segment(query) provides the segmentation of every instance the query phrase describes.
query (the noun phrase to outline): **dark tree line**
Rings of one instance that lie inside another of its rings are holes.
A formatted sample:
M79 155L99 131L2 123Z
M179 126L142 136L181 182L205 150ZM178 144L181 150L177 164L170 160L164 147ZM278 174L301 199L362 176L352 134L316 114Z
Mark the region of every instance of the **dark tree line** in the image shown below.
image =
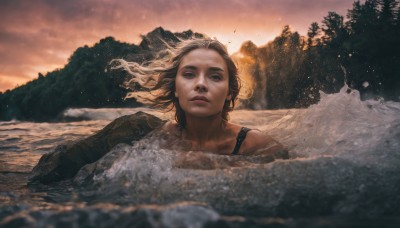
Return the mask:
M138 48L132 45L115 41L112 37L103 39L92 47L85 46L77 49L69 59L68 64L62 69L58 69L48 73L45 76L39 73L38 78L22 86L18 87L11 91L7 91L0 96L0 119L4 120L17 119L22 120L45 121L56 118L62 111L69 107L110 107L124 105L123 97L127 91L119 86L124 81L124 77L111 72L107 72L106 67L109 61L116 57L123 57L130 53L138 52Z
M323 18L321 25L315 22L310 25L307 37L302 37L296 32L292 32L289 26L285 26L279 36L265 46L258 48L253 44L248 43L242 46L242 55L249 56L256 61L253 65L252 74L255 81L264 83L255 85L255 96L245 103L245 107L274 109L281 108L306 107L317 102L319 98L319 90L329 93L337 92L343 86L345 82L351 87L359 90L363 99L382 97L387 100L400 101L400 13L398 0L366 0L364 4L355 0L352 10L348 10L346 18L334 12L329 12L327 16ZM266 91L262 94L258 93L260 90Z
M13 119L35 121L46 121L59 120L59 116L65 109L73 107L76 108L86 107L90 108L111 107L133 107L142 105L133 99L125 99L126 94L131 90L122 86L127 74L122 71L116 71L110 70L109 62L113 59L118 58L122 58L140 63L152 59L160 50L165 49L165 41L169 45L173 45L177 43L182 39L187 39L192 36L197 37L202 37L203 35L194 33L190 30L180 33L172 33L159 27L142 37L142 42L138 45L119 42L110 36L101 40L92 47L85 46L77 49L68 60L68 64L63 68L50 72L45 75L39 74L36 79L24 85L0 94L0 120L9 120Z

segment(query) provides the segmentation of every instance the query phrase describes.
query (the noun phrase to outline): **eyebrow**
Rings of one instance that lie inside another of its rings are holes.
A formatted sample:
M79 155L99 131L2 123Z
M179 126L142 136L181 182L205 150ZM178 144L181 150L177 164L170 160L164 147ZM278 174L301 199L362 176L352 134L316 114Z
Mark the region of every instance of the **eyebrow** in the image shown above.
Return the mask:
M210 66L209 71L220 71L224 72L224 69L223 69L219 67L211 67Z
M212 72L219 71L224 72L224 69L223 69L219 67L211 67L207 70L210 71L214 71ZM195 66L189 65L185 65L187 66L184 66L180 69L184 69L197 70L197 67Z

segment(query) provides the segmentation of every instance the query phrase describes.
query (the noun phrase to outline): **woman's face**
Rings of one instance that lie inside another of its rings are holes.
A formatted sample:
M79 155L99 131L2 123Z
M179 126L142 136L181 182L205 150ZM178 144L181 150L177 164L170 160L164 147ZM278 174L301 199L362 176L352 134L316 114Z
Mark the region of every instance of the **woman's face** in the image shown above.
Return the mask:
M191 51L183 57L178 69L175 83L176 89L175 96L179 99L179 104L187 116L200 117L208 117L219 114L223 109L224 104L226 100L232 98L229 94L229 79L227 66L225 61L215 50L202 48Z

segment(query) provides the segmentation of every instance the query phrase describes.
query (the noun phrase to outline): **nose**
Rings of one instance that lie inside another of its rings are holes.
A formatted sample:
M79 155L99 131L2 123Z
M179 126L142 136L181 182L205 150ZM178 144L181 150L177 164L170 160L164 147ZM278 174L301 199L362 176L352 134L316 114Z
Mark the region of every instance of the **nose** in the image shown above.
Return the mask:
M205 76L204 75L200 75L197 79L196 81L195 90L195 91L200 92L207 92L208 90L208 88Z

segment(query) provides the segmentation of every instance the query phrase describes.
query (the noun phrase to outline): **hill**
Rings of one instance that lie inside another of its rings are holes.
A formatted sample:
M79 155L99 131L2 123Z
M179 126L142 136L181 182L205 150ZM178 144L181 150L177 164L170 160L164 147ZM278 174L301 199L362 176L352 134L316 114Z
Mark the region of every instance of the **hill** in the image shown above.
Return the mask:
M92 108L109 107L133 107L142 105L133 99L125 100L125 96L128 90L120 86L125 79L125 74L121 72L110 71L108 64L113 58L123 58L130 61L142 62L153 58L155 54L166 46L165 42L169 45L174 45L179 42L179 39L186 39L190 37L202 37L203 35L198 33L194 33L190 30L180 33L173 33L165 30L160 27L155 29L147 34L142 36L142 42L138 45L130 44L117 41L112 37L107 37L90 47L86 46L78 48L70 57L67 64L61 69L58 69L43 75L39 73L37 78L23 85L12 90L8 90L3 94L0 93L0 120L9 120L14 119L30 121L51 121L56 120L65 109L73 107L75 108L86 107Z

